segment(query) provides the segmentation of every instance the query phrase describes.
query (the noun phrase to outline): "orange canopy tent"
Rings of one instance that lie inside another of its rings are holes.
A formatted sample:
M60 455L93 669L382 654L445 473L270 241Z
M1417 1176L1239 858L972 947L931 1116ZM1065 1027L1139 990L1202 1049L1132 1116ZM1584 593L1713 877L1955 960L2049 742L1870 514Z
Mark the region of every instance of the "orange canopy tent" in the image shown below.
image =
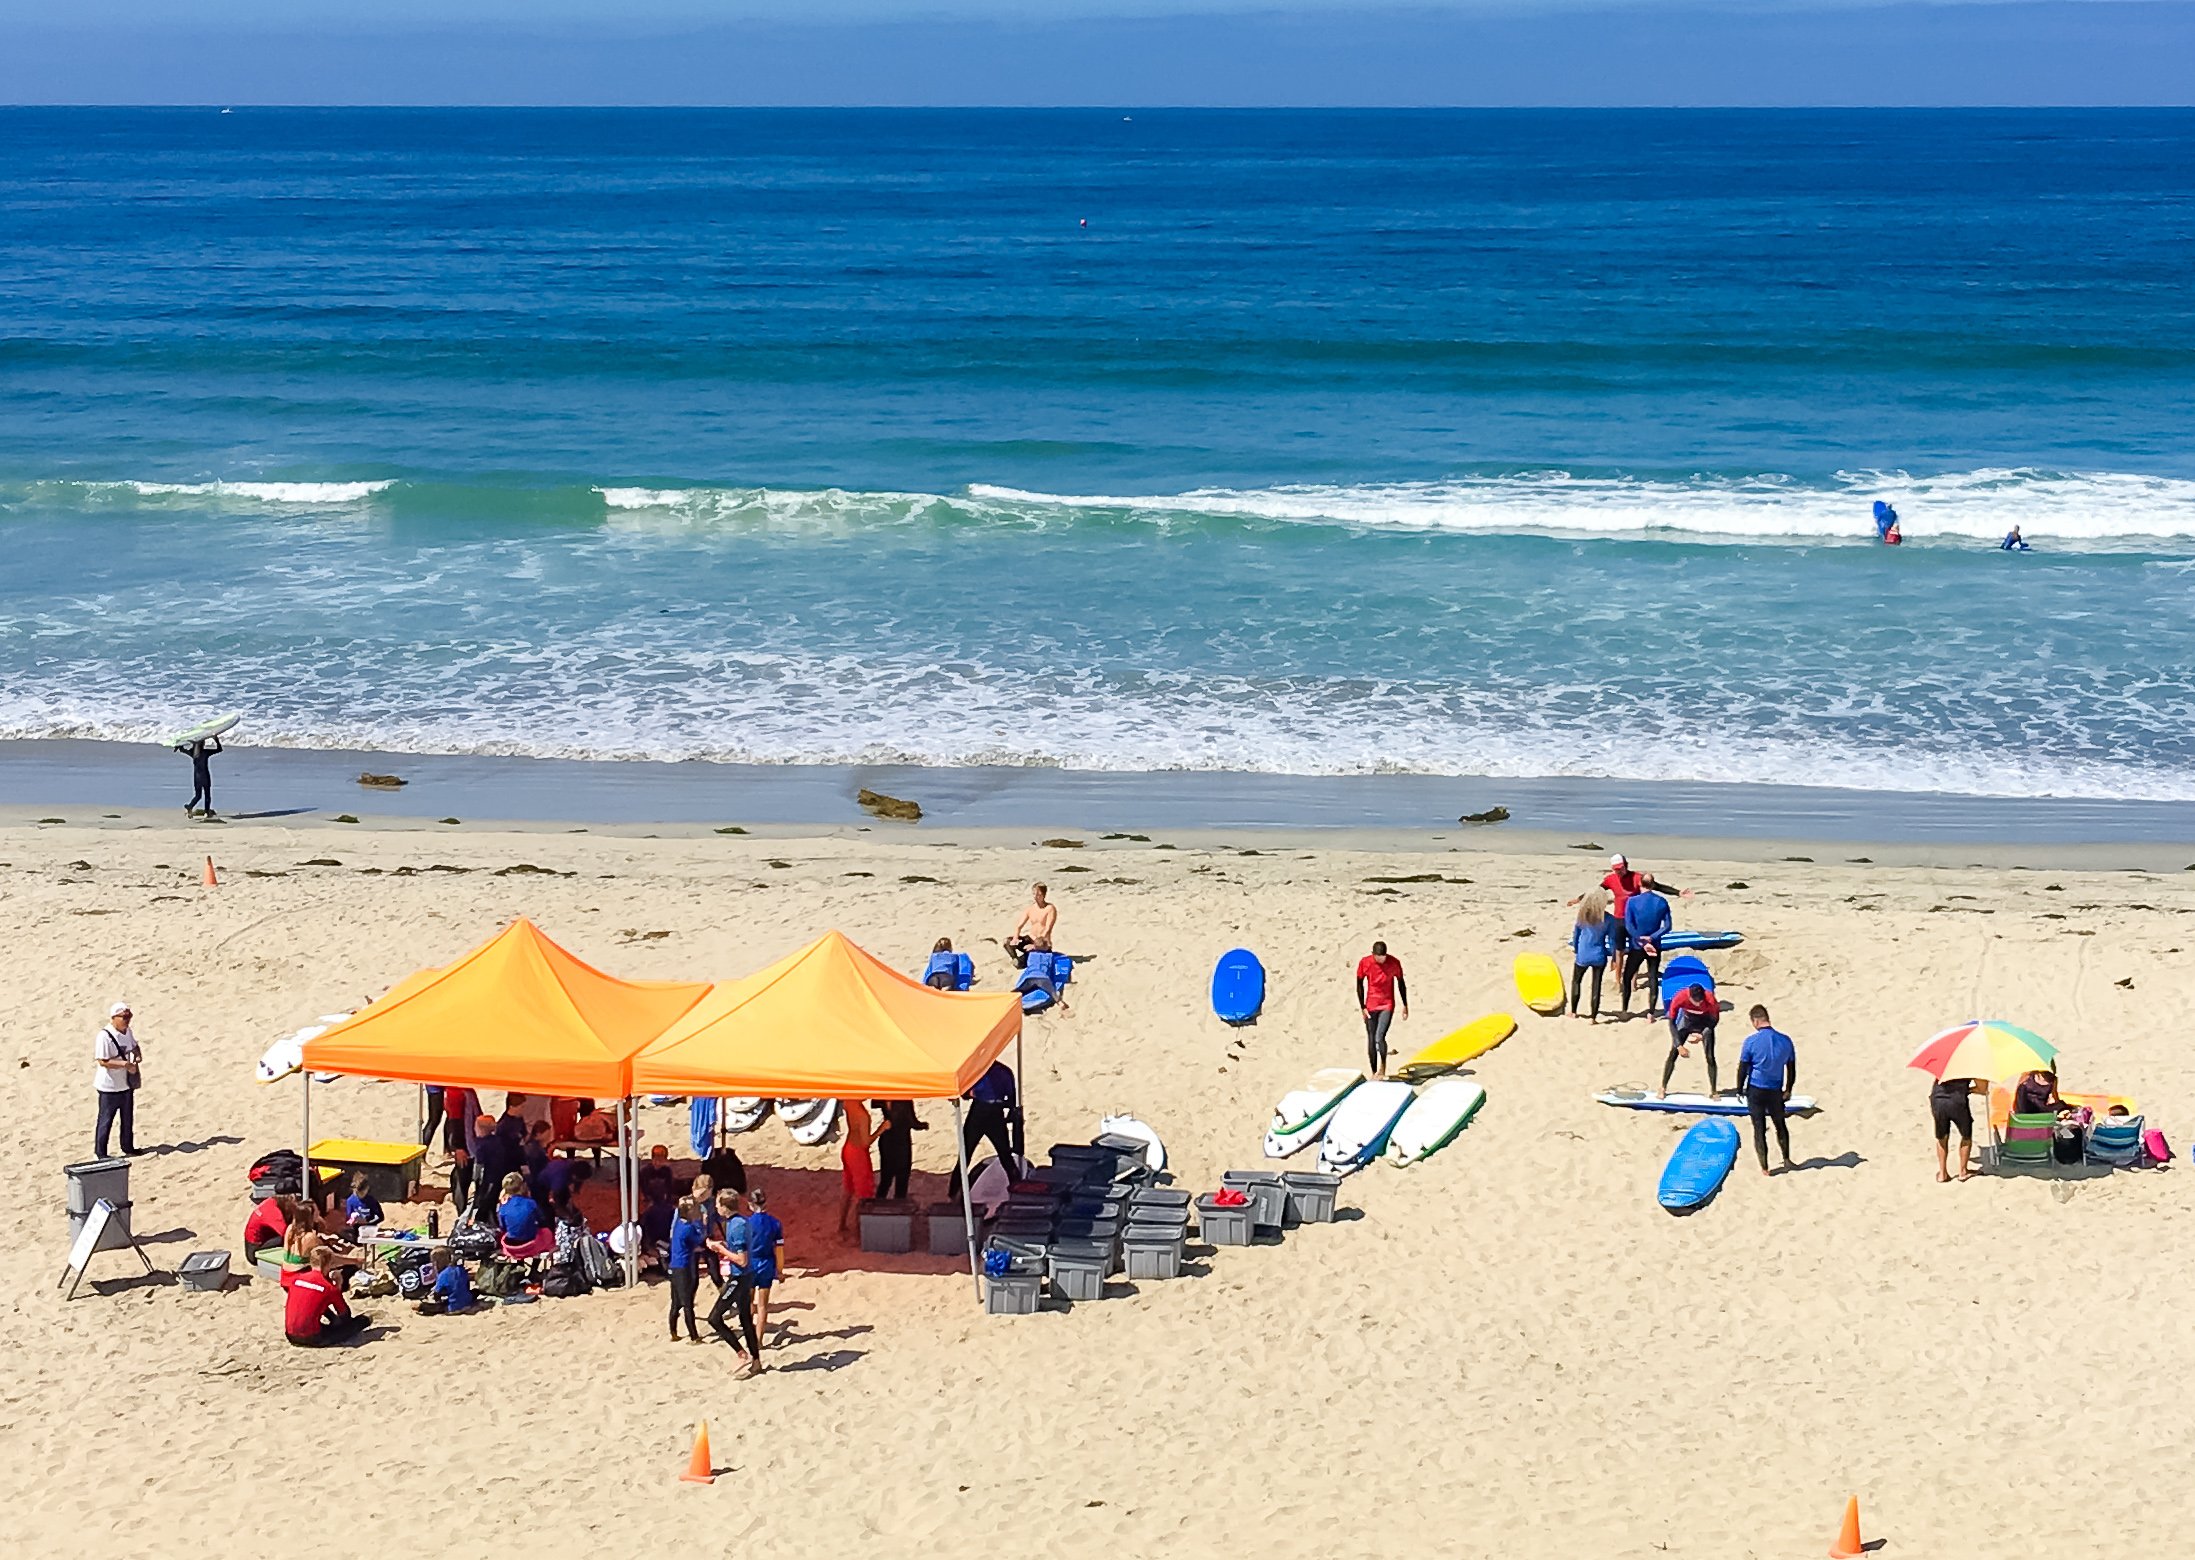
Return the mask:
M309 1071L609 1100L629 1094L628 1060L710 990L706 983L624 981L589 966L549 938L529 920L521 917L495 937L443 968L416 973L350 1019L303 1043L303 1067Z
M417 972L351 1018L303 1043L303 1143L310 1185L310 1078L316 1072L547 1095L617 1100L621 1237L633 1227L638 1195L629 1124L630 1058L710 989L705 982L627 982L593 968L556 943L522 917L496 936L443 968ZM627 1283L637 1282L637 1250L627 1239Z
M732 1097L954 1099L963 1095L1021 1032L1022 1010L1017 995L942 992L914 981L835 932L754 974L718 985L642 1048L632 1061L632 1092Z
M633 1092L736 1097L950 1099L952 1103L970 1272L980 1276L960 1099L1021 1033L1022 1005L1014 993L980 995L939 991L905 976L834 931L753 975L719 984L632 1058Z

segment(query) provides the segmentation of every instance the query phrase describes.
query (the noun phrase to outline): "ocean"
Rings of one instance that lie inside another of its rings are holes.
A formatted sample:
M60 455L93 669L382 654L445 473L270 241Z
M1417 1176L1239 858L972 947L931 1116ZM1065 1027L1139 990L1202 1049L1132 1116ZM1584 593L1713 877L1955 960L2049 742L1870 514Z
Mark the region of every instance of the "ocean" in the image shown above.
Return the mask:
M2195 799L2195 114L2114 112L226 111L0 110L0 737L142 740L231 708L262 745L475 755L1614 779L2167 801ZM1897 505L1907 545L1874 543L1875 500ZM1996 550L2016 523L2036 550Z

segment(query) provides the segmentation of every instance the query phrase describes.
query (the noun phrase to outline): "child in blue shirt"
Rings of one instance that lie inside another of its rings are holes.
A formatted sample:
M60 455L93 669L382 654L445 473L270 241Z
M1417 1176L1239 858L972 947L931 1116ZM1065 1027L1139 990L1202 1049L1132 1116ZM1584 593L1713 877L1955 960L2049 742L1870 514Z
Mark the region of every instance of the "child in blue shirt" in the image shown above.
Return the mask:
M437 1273L433 1288L433 1304L441 1314L459 1314L470 1309L475 1302L467 1270L459 1263L452 1261L441 1267Z
M345 1203L345 1224L348 1232L354 1239L362 1226L379 1226L384 1220L384 1212L381 1204L368 1191L368 1176L363 1171L352 1174L351 1191Z
M746 1218L747 1277L753 1292L755 1324L758 1345L764 1344L771 1291L779 1272L779 1259L783 1238L783 1224L767 1210L768 1197L765 1189L757 1184L746 1194L750 1210Z
M695 1311L700 1258L708 1233L702 1210L692 1197L678 1201L669 1236L668 1265L670 1288L669 1330L672 1341L677 1341L679 1319L683 1315L690 1342L701 1343Z

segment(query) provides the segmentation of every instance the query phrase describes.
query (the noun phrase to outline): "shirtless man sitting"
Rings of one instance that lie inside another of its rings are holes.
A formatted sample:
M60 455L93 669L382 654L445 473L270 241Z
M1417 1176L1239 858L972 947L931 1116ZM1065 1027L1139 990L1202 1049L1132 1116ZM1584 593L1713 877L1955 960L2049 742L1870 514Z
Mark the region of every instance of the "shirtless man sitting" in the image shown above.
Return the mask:
M1052 939L1058 916L1058 907L1049 902L1047 886L1040 881L1032 885L1032 903L1024 908L1003 947L1017 967L1023 964L1030 951L1052 951Z

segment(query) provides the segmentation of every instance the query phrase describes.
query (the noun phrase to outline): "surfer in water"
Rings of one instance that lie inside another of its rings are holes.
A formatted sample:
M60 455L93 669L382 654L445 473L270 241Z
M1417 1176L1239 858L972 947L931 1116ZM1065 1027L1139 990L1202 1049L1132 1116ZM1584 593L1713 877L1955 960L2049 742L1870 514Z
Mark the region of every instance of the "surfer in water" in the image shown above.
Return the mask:
M1879 540L1886 545L1896 546L1902 544L1902 533L1898 516L1893 506L1883 501L1874 501L1873 512Z
M2030 545L2024 539L2020 528L2016 524L1999 545L1999 550L2008 552L2031 550Z
M202 816L208 819L216 817L212 806L212 790L209 758L224 751L218 735L192 742L178 749L192 760L194 791L185 809L186 816Z

